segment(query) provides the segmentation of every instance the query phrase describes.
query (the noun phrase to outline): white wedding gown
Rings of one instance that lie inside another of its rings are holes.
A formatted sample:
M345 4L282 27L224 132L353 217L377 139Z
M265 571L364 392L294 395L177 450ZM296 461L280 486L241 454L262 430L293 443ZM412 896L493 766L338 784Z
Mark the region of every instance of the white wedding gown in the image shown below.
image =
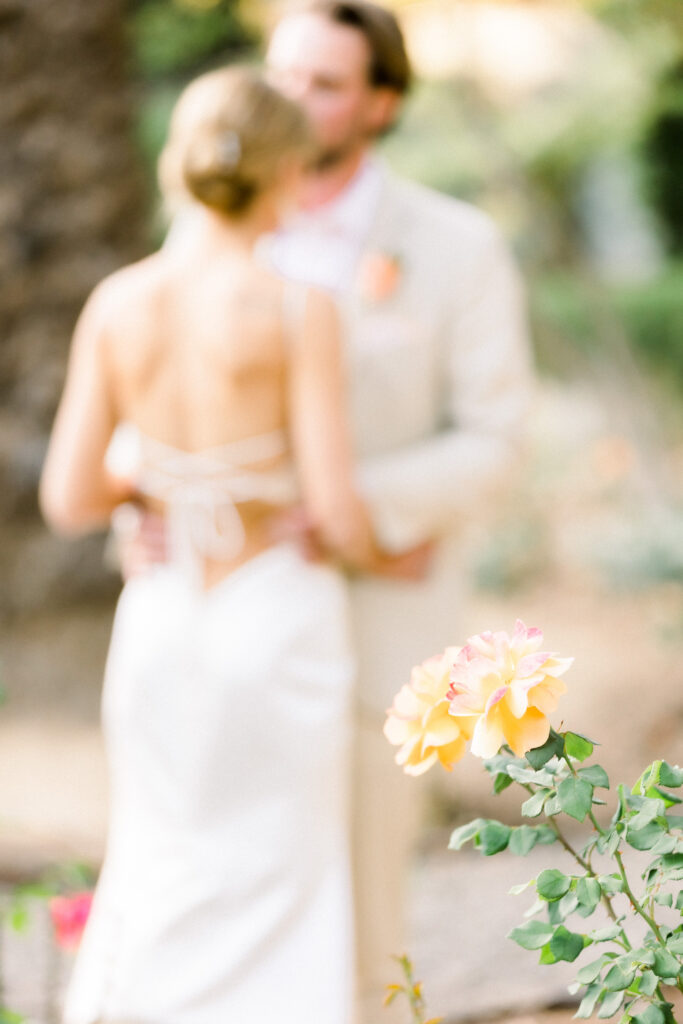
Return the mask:
M243 467L284 444L279 433L191 455L165 447L128 427L125 440L137 447L143 488L168 502L172 561L126 583L118 605L105 675L103 717L110 776L110 823L105 861L67 995L64 1024L112 1021L128 1024L350 1024L352 1013L352 944L346 813L350 691L352 676L344 581L331 568L306 562L291 544L278 544L246 562L208 591L198 585L198 555L235 551L242 540L233 502L248 498L292 499L292 472L250 472Z

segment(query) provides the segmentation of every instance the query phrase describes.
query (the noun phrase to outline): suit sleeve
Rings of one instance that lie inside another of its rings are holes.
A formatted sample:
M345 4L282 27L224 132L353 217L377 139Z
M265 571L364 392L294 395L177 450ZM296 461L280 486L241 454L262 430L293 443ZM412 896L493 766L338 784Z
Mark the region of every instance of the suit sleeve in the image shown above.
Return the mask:
M446 349L444 361L445 393L442 430L412 445L365 461L360 468L361 486L371 508L378 539L388 550L399 551L455 530L459 522L495 502L518 468L523 451L532 382L529 336L524 292L517 269L499 234L492 228L474 268L466 294L454 287L458 299L451 304L444 336Z

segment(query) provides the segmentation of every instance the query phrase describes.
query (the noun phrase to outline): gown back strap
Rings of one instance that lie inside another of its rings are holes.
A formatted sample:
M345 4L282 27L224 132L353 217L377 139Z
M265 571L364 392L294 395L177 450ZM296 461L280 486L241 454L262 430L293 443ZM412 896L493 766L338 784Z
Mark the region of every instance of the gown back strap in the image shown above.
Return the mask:
M132 477L141 493L165 504L168 529L167 539L170 558L194 578L199 575L203 557L227 561L240 554L245 541L245 532L237 503L256 500L275 505L286 505L296 500L298 492L294 468L289 460L274 469L254 469L259 462L287 454L289 450L288 437L283 429L193 451L183 450L149 436L132 423L122 423L117 427L107 454L107 465L112 472Z

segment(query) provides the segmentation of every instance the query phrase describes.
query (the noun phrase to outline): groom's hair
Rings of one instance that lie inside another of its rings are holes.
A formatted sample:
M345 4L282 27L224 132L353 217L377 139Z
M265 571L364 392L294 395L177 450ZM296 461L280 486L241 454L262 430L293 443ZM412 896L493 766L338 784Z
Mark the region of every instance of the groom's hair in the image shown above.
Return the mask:
M412 79L412 71L402 31L396 18L391 11L367 0L310 0L303 9L311 13L319 14L334 23L355 28L365 36L370 52L369 80L373 86L389 88L402 95L409 89Z

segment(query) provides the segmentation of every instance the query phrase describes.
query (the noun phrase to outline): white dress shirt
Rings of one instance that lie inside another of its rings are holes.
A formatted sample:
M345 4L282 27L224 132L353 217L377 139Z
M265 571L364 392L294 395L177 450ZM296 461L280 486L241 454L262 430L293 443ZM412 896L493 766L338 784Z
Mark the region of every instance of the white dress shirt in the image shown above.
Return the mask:
M337 197L314 210L302 212L268 240L268 256L273 266L285 277L319 287L336 295L344 294L352 287L358 263L375 215L381 194L383 177L381 165L371 158L366 158L351 181Z

